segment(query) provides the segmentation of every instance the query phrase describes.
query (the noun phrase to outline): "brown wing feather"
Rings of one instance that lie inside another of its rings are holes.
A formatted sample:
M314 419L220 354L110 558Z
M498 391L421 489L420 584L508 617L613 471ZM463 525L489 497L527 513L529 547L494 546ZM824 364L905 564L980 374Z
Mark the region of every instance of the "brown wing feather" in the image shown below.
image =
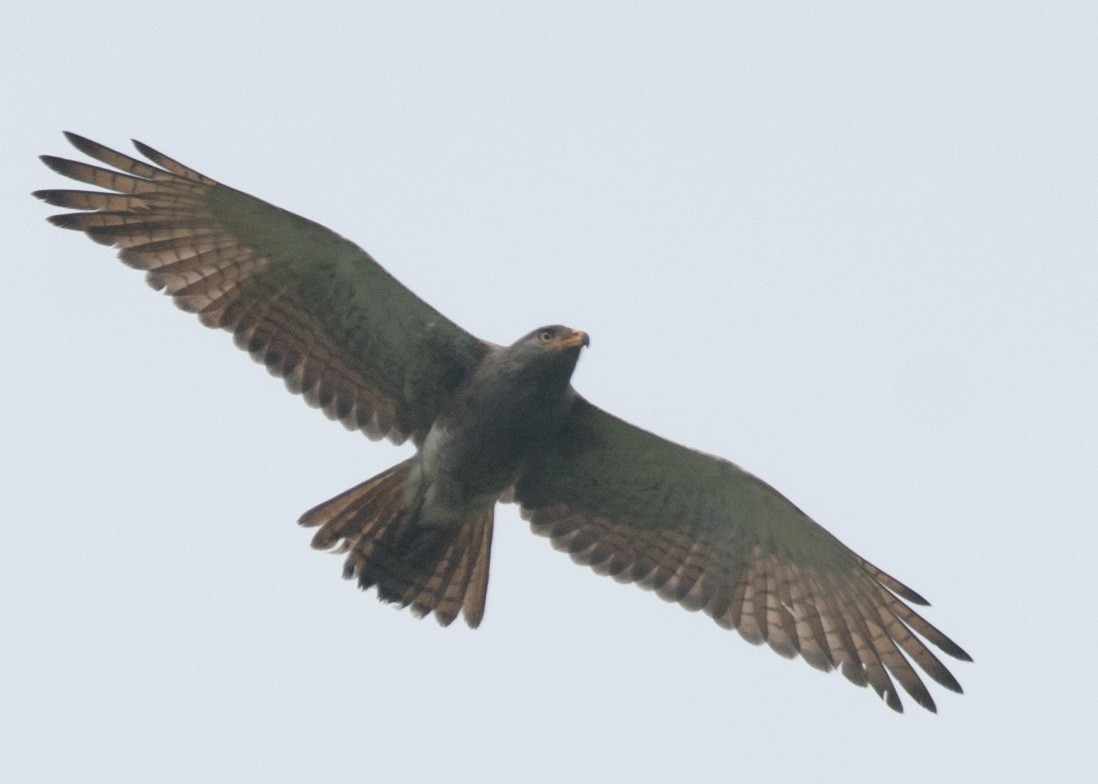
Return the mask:
M957 659L968 660L967 654L900 599L925 605L921 596L849 550L769 486L726 461L677 446L600 411L579 398L557 444L532 462L513 490L535 532L545 536L576 561L623 582L634 582L692 611L703 610L723 627L736 629L749 643L766 644L785 657L801 656L818 670L840 669L853 684L871 686L895 711L903 710L894 680L920 705L933 712L935 704L912 663L944 687L960 693L960 684L914 632Z
M118 247L123 262L146 271L149 284L171 295L180 308L196 313L204 324L233 332L236 343L330 417L373 438L422 439L442 404L487 348L406 290L361 249L317 224L222 185L139 142L134 144L155 166L76 135L65 134L79 150L114 169L43 155L43 161L56 172L107 191L45 190L34 194L55 206L87 211L51 216L54 225L81 231L98 242Z

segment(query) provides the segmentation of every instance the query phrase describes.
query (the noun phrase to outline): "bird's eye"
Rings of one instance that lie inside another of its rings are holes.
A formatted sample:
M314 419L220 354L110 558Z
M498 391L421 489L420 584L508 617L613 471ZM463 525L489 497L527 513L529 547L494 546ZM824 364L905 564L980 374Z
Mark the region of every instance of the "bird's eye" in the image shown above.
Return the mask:
M553 332L550 330L544 330L539 332L537 337L539 341L543 343L547 343L551 341L553 337Z

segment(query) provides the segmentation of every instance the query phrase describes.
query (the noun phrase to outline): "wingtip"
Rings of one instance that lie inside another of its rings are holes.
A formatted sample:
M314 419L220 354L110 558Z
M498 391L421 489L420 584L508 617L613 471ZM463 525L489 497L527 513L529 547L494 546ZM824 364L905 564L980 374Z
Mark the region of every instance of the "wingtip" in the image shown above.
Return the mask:
M925 607L930 607L931 603L921 595L909 588L908 591L900 595L910 603Z
M151 160L154 160L161 155L158 151L137 139L131 138L130 140L132 145L143 155Z
M929 692L925 688L921 688L916 693L911 695L918 705L931 713L937 714L937 707L935 702Z
M75 147L89 156L97 158L96 151L102 148L103 146L92 140L79 134L69 131L64 131L63 133L66 139Z
M56 214L47 216L46 220L51 224L60 228L75 229L78 227L73 226L71 219L73 214L68 213L64 214Z
M61 174L65 174L65 170L71 162L67 159L52 155L39 155L39 160L50 169Z
M936 641L940 649L950 656L961 661L972 662L973 658L965 650L948 638L941 641Z

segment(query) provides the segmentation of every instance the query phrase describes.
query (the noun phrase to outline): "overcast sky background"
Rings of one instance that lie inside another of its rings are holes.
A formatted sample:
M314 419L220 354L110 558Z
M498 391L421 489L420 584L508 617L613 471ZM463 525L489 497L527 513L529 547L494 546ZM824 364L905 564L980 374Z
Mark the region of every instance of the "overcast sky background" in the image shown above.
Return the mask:
M3 343L0 599L0 780L49 782L562 781L1084 781L1096 776L1098 592L1095 586L1098 437L1098 220L1098 6L1092 3L775 3L305 4L293 12L218 4L66 3L1 11ZM593 335L573 382L592 401L655 432L731 459L768 480L851 547L932 600L927 616L976 658L953 667L967 694L932 688L940 712L894 715L870 692L778 656L648 593L594 575L531 534L513 506L499 508L486 622L476 632L394 611L340 579L341 558L310 550L299 513L395 463L409 452L347 432L289 394L220 333L204 329L86 237L52 228L30 190L68 184L36 161L38 153L80 157L59 134L65 128L125 150L134 136L217 179L323 223L361 244L418 294L480 337L507 343L540 323L565 322Z

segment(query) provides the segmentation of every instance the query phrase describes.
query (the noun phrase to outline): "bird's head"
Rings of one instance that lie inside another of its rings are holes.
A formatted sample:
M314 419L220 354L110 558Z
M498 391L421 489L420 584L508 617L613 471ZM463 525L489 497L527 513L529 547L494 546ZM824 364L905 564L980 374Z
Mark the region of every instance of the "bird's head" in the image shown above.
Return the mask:
M581 349L591 344L586 332L559 325L542 326L527 334L505 349L504 354L507 358L506 366L523 376L532 375L541 379L540 384L556 385L548 380L558 378L565 386L575 366Z
M578 352L582 347L590 346L590 339L586 332L559 325L551 325L538 328L517 341L515 345L526 344L544 351L554 351L571 350Z

